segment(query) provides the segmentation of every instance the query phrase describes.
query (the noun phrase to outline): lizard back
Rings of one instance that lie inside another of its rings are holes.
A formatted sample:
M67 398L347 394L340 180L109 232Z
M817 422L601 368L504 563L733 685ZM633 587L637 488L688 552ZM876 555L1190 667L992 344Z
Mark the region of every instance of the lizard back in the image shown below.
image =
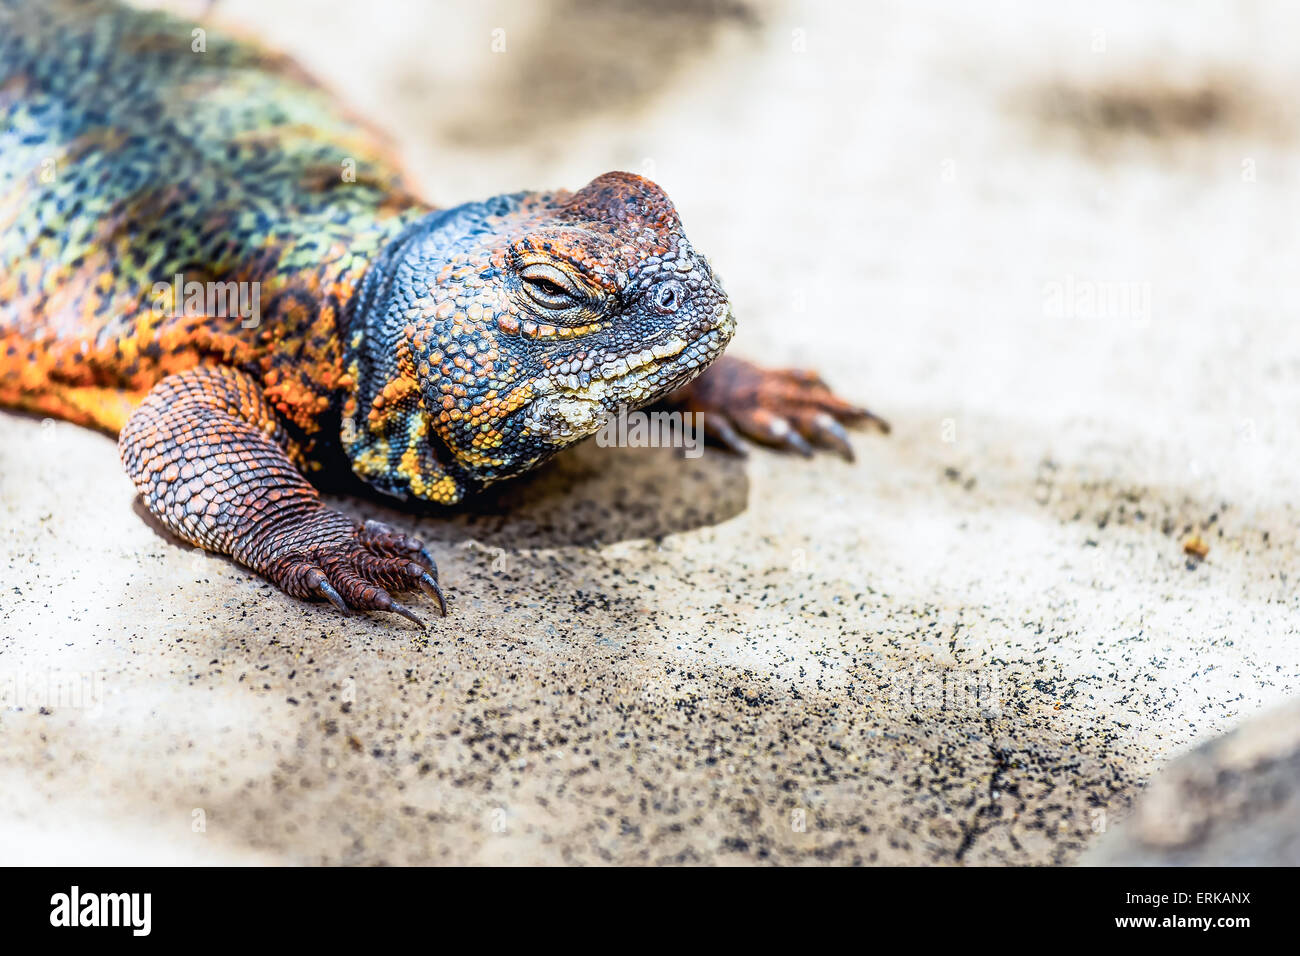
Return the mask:
M399 172L385 160L382 140L286 58L168 15L133 10L106 0L0 0L0 403L117 431L147 391L165 375L205 362L234 365L253 373L280 414L305 434L313 432L337 390L342 373L339 322L370 259L406 223L429 208L407 194Z

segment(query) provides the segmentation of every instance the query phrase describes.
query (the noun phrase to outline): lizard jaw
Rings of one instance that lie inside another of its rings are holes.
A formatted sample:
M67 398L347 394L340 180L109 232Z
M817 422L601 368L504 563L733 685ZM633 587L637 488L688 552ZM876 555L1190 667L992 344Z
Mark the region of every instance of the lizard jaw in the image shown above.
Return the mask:
M606 362L586 373L562 375L553 379L540 379L537 384L538 397L529 408L525 421L525 431L553 444L565 445L597 432L610 415L646 405L689 382L721 354L734 332L734 318L728 306L722 313L716 325L689 341L679 333L629 356Z

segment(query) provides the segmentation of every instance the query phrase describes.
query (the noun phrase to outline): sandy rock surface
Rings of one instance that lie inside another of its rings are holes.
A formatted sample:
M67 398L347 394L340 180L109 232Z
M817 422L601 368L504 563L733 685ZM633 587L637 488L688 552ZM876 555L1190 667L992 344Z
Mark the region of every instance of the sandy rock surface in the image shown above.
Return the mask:
M805 364L894 423L892 437L860 436L856 464L770 455L679 457L673 450L581 447L466 513L416 516L368 499L336 504L411 529L432 544L453 609L424 635L396 618L349 617L290 599L228 561L181 546L143 518L110 438L66 424L0 413L0 852L5 862L352 863L1070 863L1128 813L1144 782L1173 755L1300 691L1296 485L1300 380L1295 227L1300 215L1292 45L1300 17L1288 4L1093 4L1072 13L1055 5L752 3L550 4L282 3L230 0L216 14L285 49L388 131L429 196L448 204L525 187L578 186L608 168L632 169L660 181L728 286L740 323L735 352L773 364ZM1183 550L1196 537L1210 549L1202 560Z

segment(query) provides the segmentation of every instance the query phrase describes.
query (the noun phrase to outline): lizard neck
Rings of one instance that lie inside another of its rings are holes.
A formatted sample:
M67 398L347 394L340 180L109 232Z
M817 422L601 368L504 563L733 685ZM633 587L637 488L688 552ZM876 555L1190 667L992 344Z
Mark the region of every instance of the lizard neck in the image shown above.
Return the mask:
M433 292L429 279L458 240L484 228L484 221L513 211L525 194L514 194L429 212L407 221L370 262L344 316L340 339L343 343L341 440L355 474L376 489L399 498L415 497L444 504L455 503L479 488L479 483L433 429L421 396L415 360L411 351L408 312L416 300Z

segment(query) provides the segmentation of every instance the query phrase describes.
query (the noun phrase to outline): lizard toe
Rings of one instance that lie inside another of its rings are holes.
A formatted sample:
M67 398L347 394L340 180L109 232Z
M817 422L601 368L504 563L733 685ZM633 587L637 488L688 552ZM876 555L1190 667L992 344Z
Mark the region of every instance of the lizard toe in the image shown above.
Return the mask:
M350 607L361 610L374 610L400 614L424 629L425 623L407 607L394 599L384 586L373 583L352 567L337 567L331 576L340 594Z
M436 563L432 555L420 540L405 534L379 521L368 520L363 525L359 535L360 540L369 548L376 552L405 557L418 562L435 575L437 571Z
M325 572L321 568L312 567L306 570L305 581L310 589L329 601L341 612L345 614L349 613L349 607L337 590L330 582Z
M738 429L752 439L763 444L797 453L805 457L811 457L814 453L814 449L804 436L799 433L789 419L766 408L760 407L743 411L734 416Z
M890 431L890 425L883 419L866 409L848 402L836 395L816 373L799 369L786 369L772 374L777 385L764 396L769 404L789 409L814 410L824 413L837 422L851 424L871 424L887 435ZM820 429L814 429L814 433L820 434Z
M408 556L395 556L383 553L377 554L370 550L359 553L353 560L354 567L363 577L392 591L422 590L437 600L441 615L446 616L446 600L437 580L437 568L430 568Z
M704 424L709 436L733 452L742 449L741 435L755 442L810 457L816 448L833 450L851 462L854 456L845 425L871 424L884 434L890 431L888 423L871 412L839 397L816 372L796 368L766 369L748 362L724 356L698 379L671 397L668 401L692 412L704 412Z
M737 430L723 413L714 412L704 414L703 419L706 436L711 437L729 451L742 457L747 455L748 451L743 439Z
M855 457L847 429L829 412L817 410L802 410L791 416L791 421L796 430L804 437L817 446L837 451L846 461L853 462Z

